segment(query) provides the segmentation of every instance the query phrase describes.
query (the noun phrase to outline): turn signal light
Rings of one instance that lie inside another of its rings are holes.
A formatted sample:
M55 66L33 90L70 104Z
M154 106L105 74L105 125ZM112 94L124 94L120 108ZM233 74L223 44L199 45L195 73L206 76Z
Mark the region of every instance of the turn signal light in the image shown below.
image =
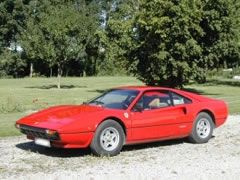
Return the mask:
M16 123L15 126L17 129L20 129L20 125Z

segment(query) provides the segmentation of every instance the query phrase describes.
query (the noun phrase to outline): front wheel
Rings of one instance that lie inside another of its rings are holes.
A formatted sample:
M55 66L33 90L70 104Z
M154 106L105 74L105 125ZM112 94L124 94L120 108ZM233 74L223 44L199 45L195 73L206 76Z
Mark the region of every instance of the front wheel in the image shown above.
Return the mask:
M190 142L195 143L205 143L209 141L209 140L212 136L213 131L214 127L214 124L212 118L208 113L202 112L200 113L199 113L194 122L193 126L192 131L189 137Z
M98 156L114 156L120 153L120 152L125 141L125 135L123 130L120 124L117 122L113 120L107 120L102 123L99 126L96 131L93 139L91 143L90 147L93 153Z

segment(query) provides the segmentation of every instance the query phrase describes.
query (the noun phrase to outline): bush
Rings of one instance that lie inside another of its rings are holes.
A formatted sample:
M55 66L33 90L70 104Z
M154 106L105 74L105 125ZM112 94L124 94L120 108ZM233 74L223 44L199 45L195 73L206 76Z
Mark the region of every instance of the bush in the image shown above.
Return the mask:
M5 50L0 56L0 77L5 77L9 76L14 77L23 77L25 74L25 70L27 63L26 65L26 60L22 59L21 60L21 55L18 53L13 52L9 50Z
M6 101L2 104L0 104L0 113L9 113L20 112L24 111L23 105L21 103L17 102L17 100L16 99L12 97L8 97Z
M232 68L232 72L230 69L214 69L210 71L208 71L207 77L211 79L214 78L218 78L231 79L234 77L232 76L239 75L240 75L240 69L239 67L237 68Z

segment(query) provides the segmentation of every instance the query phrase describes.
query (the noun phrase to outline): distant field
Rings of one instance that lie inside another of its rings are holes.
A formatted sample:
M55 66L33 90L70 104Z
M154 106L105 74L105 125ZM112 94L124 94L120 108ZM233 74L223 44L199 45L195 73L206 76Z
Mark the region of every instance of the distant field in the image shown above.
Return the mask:
M32 111L41 109L58 104L79 104L97 95L102 91L113 87L125 85L141 85L141 82L132 77L88 77L84 78L62 78L62 89L56 89L56 78L35 78L31 79L27 78L21 79L0 79L0 137L7 136L16 135L20 134L14 129L14 124L17 119L31 112ZM240 82L212 81L203 85L198 85L194 84L185 87L186 89L197 92L201 94L225 100L229 105L231 113L240 113Z

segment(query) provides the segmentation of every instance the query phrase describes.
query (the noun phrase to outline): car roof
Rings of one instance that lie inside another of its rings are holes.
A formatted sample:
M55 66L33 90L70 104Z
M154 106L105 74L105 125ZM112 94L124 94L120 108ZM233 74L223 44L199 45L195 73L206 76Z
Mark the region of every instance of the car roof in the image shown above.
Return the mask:
M192 100L203 101L209 100L212 98L205 97L197 94L182 90L178 89L168 88L164 87L152 86L120 86L122 87L114 88L115 89L120 89L133 90L137 90L141 92L155 90L166 90L174 92L188 98Z
M171 90L175 91L176 89L162 87L152 86L121 86L114 89L125 89L136 90L140 91L153 90Z
M194 101L207 101L212 100L210 101L214 100L214 99L207 97L194 93L183 90L170 88L154 86L120 86L122 87L113 88L116 89L120 89L133 90L137 90L141 92L147 91L150 90L168 90L174 92L190 99Z

